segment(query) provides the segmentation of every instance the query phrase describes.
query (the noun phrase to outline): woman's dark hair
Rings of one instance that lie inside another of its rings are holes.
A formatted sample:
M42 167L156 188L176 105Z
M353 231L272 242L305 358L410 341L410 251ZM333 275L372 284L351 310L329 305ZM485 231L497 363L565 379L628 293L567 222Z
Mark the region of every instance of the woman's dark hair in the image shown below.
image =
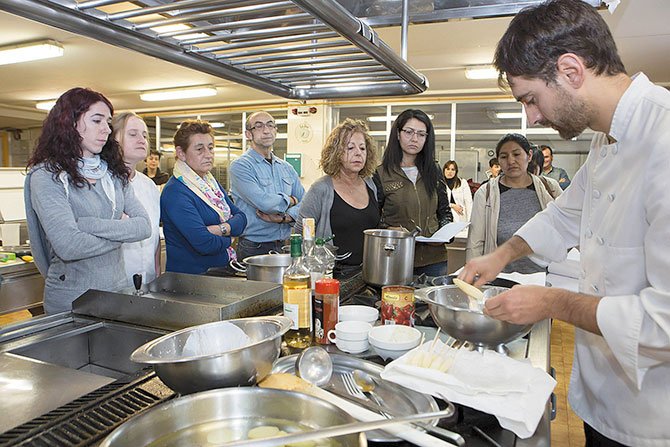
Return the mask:
M444 172L449 166L453 166L455 171L455 175L452 179L445 178L446 183L450 190L461 187L461 180L458 175L458 171L459 172L457 163L453 160L449 160L443 165L442 172Z
M416 156L415 163L421 176L424 180L428 194L431 195L437 190L437 185L440 180L441 174L435 160L435 135L434 128L430 119L426 113L417 109L407 109L400 114L394 122L389 136L389 140L384 153L382 164L384 170L389 173L393 169L399 169L403 155L399 139L399 133L410 119L415 118L426 125L427 135L422 149Z
M89 182L78 172L78 163L82 156L83 150L81 143L82 139L76 127L78 120L95 103L102 102L110 109L110 117L114 112L111 102L103 95L90 89L77 87L69 90L60 96L44 121L41 134L38 140L36 148L28 162L27 169L43 163L47 171L53 173L55 177L62 172L67 173L70 178L70 183L78 187L90 186ZM100 154L101 159L106 161L110 173L121 180L124 185L128 184L129 172L123 160L119 145L111 133Z
M511 133L506 135L497 142L496 149L496 157L498 157L501 149L504 144L508 142L512 141L516 143L528 154L530 153L532 147L529 141L523 135L515 133Z
M541 79L548 83L556 81L557 61L560 56L567 53L573 53L582 58L587 68L591 69L598 75L604 74L613 75L625 72L625 67L619 55L612 35L607 25L595 8L580 0L553 0L524 9L515 16L497 46L494 57L494 65L499 72L499 85L506 86L506 76L522 76Z
M540 146L532 146L532 156L527 169L530 174L541 175L544 163L544 155ZM539 172L536 171L539 169Z
M494 157L489 160L489 167L491 168L494 166L500 166L500 164L497 158L498 157Z

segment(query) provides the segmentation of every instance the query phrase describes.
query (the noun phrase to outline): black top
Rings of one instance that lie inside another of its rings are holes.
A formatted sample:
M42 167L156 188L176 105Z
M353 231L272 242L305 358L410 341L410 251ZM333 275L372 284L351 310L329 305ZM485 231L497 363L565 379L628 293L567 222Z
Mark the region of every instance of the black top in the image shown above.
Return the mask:
M330 218L331 228L335 236L334 243L338 248L339 255L349 252L353 253L345 260L341 261L341 264L350 265L360 265L363 260L363 252L364 230L377 228L380 220L380 213L377 201L372 190L366 186L369 198L367 207L363 209L358 209L353 207L346 202L334 190L334 198L330 213Z
M166 173L163 172L159 169L158 168L154 177L148 177L157 185L162 185L166 183L169 179L170 176ZM148 171L146 167L143 171L144 174L148 176Z

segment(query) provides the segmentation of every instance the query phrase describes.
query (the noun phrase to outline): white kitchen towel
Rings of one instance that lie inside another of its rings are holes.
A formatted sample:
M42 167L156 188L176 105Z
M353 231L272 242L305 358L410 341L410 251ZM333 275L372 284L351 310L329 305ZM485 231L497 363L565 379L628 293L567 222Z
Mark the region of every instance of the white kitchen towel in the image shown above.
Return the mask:
M443 395L451 401L494 415L502 427L511 431L521 438L525 439L533 435L545 410L548 399L556 384L555 380L543 370L533 367L529 362L516 360L488 349L483 353L465 350L455 350L438 341L434 347L430 341L388 364L380 376L385 380L399 384L415 391L439 397ZM453 362L446 373L433 369L415 366L409 363L419 350L436 353L447 358L453 358Z

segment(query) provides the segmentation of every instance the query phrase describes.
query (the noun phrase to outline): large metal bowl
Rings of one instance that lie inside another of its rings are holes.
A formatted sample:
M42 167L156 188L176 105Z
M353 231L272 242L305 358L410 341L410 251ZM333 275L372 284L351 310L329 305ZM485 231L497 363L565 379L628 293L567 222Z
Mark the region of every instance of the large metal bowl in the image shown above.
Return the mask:
M329 403L305 394L286 391L254 388L232 388L203 392L182 397L162 404L126 422L112 432L100 445L101 447L158 446L162 447L219 445L223 444L222 434L229 434L235 439L245 439L249 430L260 425L273 425L288 432L295 431L300 427L303 431L356 422L349 414ZM345 447L366 447L367 443L365 435L361 433L336 437L334 445Z
M256 317L214 322L191 327L174 332L149 342L134 351L130 358L134 362L152 365L160 378L165 384L178 393L186 394L218 388L254 385L270 373L273 362L279 357L282 335L290 329L291 320L285 317ZM200 331L199 335L207 338L221 336L224 328L223 323L231 323L243 330L252 341L249 345L228 351L209 355L189 356L182 354L189 336L195 331Z
M446 285L415 290L415 296L418 300L426 302L435 323L445 332L458 340L471 342L478 349L495 349L499 351L504 351L503 345L527 334L533 325L517 325L492 318L479 311L469 310L469 297L454 285ZM508 289L501 287L494 287L501 292ZM484 290L495 286L483 286Z

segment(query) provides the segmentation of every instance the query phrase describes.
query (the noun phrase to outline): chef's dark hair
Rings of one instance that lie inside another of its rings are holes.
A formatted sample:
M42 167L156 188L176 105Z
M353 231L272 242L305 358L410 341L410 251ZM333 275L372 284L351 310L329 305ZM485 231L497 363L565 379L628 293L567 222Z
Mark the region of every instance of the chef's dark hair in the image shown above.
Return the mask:
M499 72L499 84L504 87L507 83L506 76L522 76L542 79L549 84L556 80L558 58L563 54L572 53L580 57L588 68L598 75L614 75L625 72L625 67L619 55L612 35L607 25L595 8L581 0L551 0L533 7L525 8L515 16L497 46L494 57L494 65Z
M496 157L498 157L501 149L504 144L511 141L516 143L528 154L530 153L532 146L528 140L523 135L516 133L511 133L506 135L497 142L496 149Z
M393 123L390 133L388 143L384 152L382 164L384 170L389 173L394 169L399 169L403 154L399 139L399 134L409 120L413 118L422 122L426 127L427 135L422 149L416 156L415 163L421 176L424 180L428 194L431 196L437 189L437 184L442 175L435 160L435 133L431 120L425 112L417 109L407 109L400 114Z

